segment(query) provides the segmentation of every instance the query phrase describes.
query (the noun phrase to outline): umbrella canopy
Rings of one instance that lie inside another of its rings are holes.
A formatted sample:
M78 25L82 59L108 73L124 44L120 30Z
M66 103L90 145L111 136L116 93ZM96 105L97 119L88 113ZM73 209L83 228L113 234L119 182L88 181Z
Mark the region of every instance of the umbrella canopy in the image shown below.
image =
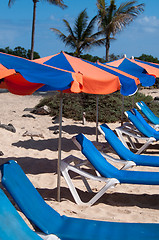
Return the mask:
M26 59L15 56L10 55L8 54L0 53L0 63L4 65L6 68L11 69L15 69L16 73L7 77L4 77L4 83L5 83L8 90L12 93L22 95L32 94L34 92L38 89L45 85L46 90L65 90L70 88L72 92L81 92L82 87L83 83L83 77L82 75L78 73L74 73L69 71L60 69L55 67L46 66Z
M141 82L142 86L147 87L154 85L155 81L155 76L152 76L155 75L154 73L150 73L153 74L153 75L149 75L151 74L142 66L140 66L133 60L129 59L124 57L124 58L107 63L106 65L114 67L122 71L132 75L138 78L139 78L140 82Z
M131 61L134 63L135 63L140 66L146 69L146 71L150 74L155 75L158 79L159 77L159 64L155 63L148 62L142 61L138 59L133 59L132 57Z
M9 69L15 68L16 74L12 75L8 77L3 76L6 87L11 93L22 95L26 95L31 94L37 90L45 86L45 91L58 90L62 91L68 89L73 92L77 93L82 91L83 85L83 78L82 74L72 72L54 67L48 66L41 64L22 58L2 53L0 53L0 61L3 65ZM58 161L57 173L58 177L57 181L58 193L58 200L60 200L60 173L61 151L61 133L62 111L62 99L61 97L60 114L59 134Z
M82 92L92 94L109 94L114 92L118 90L120 90L120 81L118 76L114 75L111 73L97 67L79 58L74 57L67 54L63 52L58 53L58 54L34 60L35 62L59 68L77 73L81 73L83 77L83 85Z

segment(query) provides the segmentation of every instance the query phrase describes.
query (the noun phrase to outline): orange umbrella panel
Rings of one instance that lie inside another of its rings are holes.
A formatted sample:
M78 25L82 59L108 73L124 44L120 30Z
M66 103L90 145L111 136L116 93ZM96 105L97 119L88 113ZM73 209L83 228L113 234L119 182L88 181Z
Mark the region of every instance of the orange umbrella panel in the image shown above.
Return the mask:
M0 79L4 78L15 73L15 70L13 69L8 69L1 64L0 65Z

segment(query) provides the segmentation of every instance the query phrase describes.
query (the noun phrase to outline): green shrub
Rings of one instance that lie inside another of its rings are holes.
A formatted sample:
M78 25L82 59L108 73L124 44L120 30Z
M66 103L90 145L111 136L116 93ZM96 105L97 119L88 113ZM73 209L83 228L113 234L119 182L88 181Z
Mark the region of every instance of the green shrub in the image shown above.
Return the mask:
M71 118L75 120L82 120L83 111L86 113L86 121L96 121L96 95L82 93L78 94L68 93L64 93L63 96L63 116L67 118ZM121 117L122 105L122 96L119 91L118 92L106 95L99 95L99 116L98 118L100 122L108 122L106 123L120 121ZM158 108L158 104L155 104L151 96L146 96L138 92L134 96L128 97L124 97L124 111L129 110L133 107L133 100L135 102L143 100L151 109L157 116ZM46 105L50 107L51 111L51 116L55 116L59 114L60 93L56 92L50 97L46 97L42 100L40 102L36 107L40 107Z

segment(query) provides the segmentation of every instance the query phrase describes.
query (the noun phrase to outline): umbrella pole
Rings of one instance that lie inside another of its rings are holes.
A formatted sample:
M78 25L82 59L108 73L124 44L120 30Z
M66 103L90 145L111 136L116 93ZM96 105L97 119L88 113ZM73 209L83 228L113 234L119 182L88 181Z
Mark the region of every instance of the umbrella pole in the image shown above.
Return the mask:
M62 130L62 112L63 98L63 94L61 90L60 95L60 101L59 116L59 134L58 149L58 155L57 170L57 201L60 202L60 193L61 177L61 173L60 169L61 161L61 146Z
M98 105L99 97L100 96L96 95L96 142L98 142Z
M123 121L125 120L123 120L124 108L124 96L122 94L122 106L121 119L121 127L123 125Z

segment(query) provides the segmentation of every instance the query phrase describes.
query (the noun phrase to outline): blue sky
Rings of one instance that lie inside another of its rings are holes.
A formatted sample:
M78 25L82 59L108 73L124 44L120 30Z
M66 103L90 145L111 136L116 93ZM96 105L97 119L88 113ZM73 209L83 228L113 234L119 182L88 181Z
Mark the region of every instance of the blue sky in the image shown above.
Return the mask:
M39 1L37 4L36 29L35 36L35 46L34 50L38 52L42 57L54 54L61 51L73 51L64 45L50 29L52 27L59 28L63 33L65 30L62 19L67 19L73 27L74 20L82 10L86 8L89 18L91 19L97 14L96 0L82 0L78 1L76 0L63 0L68 7L69 8L63 10L57 6L49 4L45 1ZM125 54L129 57L134 56L138 57L143 53L152 55L155 57L159 58L159 0L145 0L141 1L139 0L138 3L145 3L145 11L132 23L116 36L116 40L112 41L111 44L110 53L118 54L120 55ZM13 49L14 47L19 46L23 47L26 49L30 49L31 41L32 16L33 12L33 4L32 0L15 0L15 3L9 9L6 0L1 0L0 7L0 48L4 48L8 46ZM105 47L97 47L83 53L89 53L101 57L105 56ZM126 0L116 0L117 7L122 2Z

